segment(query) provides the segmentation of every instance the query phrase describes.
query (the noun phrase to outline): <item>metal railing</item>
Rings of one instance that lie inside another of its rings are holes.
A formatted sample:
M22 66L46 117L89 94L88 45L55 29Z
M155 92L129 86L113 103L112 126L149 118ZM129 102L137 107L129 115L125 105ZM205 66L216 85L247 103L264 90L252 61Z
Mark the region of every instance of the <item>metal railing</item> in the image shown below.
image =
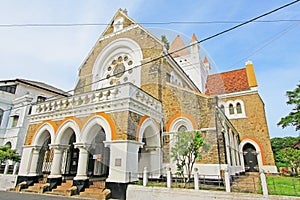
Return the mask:
M207 175L199 174L198 177L199 177L198 181L199 185L199 189L210 190L225 190L225 188L223 180L221 176L213 175ZM188 181L185 186L184 179L176 174L172 174L172 180L171 187L174 188L179 188L194 189L195 187L195 182L194 175L191 175L191 177L189 181ZM151 173L147 173L148 177L148 181L147 186L162 187L167 187L167 174L163 174L159 177L155 176ZM139 177L139 181L133 183L133 184L142 185L143 183L143 175L144 174L140 173L136 175Z

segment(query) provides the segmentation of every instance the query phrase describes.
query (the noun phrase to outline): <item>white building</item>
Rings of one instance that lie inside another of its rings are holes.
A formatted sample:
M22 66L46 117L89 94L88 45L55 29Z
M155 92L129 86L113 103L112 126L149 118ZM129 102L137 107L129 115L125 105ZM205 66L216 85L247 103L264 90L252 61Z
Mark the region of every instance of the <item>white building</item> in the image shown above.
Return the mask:
M18 154L21 155L28 127L29 122L28 117L31 113L32 106L37 103L42 102L49 98L58 97L64 97L69 96L65 92L49 85L39 82L29 80L19 79L12 80L4 80L0 81L0 146L9 145L12 149L16 149ZM12 162L8 162L9 166L10 173L13 169ZM3 171L4 166L2 166Z

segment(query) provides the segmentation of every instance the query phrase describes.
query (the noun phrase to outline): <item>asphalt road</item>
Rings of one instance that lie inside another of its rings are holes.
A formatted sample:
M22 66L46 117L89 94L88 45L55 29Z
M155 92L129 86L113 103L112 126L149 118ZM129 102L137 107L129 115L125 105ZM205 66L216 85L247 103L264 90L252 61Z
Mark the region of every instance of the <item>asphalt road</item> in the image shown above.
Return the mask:
M84 198L68 197L56 196L50 195L32 194L24 193L10 192L0 191L0 200L80 200L87 199L89 198Z

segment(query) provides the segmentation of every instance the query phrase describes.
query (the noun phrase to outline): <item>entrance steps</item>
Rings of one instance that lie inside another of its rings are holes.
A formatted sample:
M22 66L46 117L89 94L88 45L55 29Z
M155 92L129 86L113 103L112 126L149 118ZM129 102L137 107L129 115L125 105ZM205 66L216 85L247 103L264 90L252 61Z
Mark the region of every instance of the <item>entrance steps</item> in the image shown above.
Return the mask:
M110 197L111 191L108 189L106 189L105 181L92 181L94 182L90 182L90 186L87 188L82 192L80 192L80 197L85 197L99 199L106 199Z
M260 189L260 177L259 172L246 172L245 175L237 176L235 178L232 182L231 189L233 191L241 192L254 193L259 193Z
M66 180L66 181L61 184L61 185L56 188L51 191L46 192L47 194L56 195L67 196L71 196L75 194L76 194L77 190L76 186L73 186L73 180Z
M27 189L23 189L21 190L22 192L35 193L43 193L49 189L50 184L45 181L47 181L47 177L45 177L38 180L40 181L38 183L34 183L34 185L33 186L29 186Z

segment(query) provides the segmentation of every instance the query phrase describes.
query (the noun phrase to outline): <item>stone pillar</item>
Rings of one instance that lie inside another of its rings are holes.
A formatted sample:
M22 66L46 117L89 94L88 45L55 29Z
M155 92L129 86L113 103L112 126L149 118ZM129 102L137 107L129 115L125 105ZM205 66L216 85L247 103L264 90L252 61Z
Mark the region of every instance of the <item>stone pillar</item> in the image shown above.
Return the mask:
M199 177L198 168L195 168L194 171L194 188L195 190L199 190Z
M147 167L144 167L143 174L143 186L147 186L148 181L148 177L147 172L148 174L147 169Z
M37 172L37 168L39 159L39 155L41 147L42 146L35 146L32 148L31 161L29 172L29 176L35 176L40 175Z
M88 179L87 172L88 164L89 154L88 150L89 144L79 143L75 143L75 148L78 148L79 150L79 154L78 165L76 177L74 177L74 180L84 180Z
M229 169L227 167L224 171L224 176L225 182L226 192L231 192L230 177L229 173Z
M263 194L263 196L267 197L268 195L268 191L266 177L264 171L265 170L260 170L260 175L261 183Z
M16 162L14 165L13 171L13 175L17 175L18 173L19 166L19 162Z
M107 180L105 181L107 182L122 183L126 183L139 180L138 179L138 151L139 149L142 145L142 143L134 141L128 140L117 140L113 141L108 141L104 142L106 147L108 146L110 149L110 158L109 175Z
M171 188L172 180L171 168L168 168L167 173L167 187L170 188Z
M54 151L53 155L53 159L51 167L51 172L48 178L57 178L61 177L61 173L62 159L63 153L65 149L69 147L69 145L62 145L56 144L54 145L50 145L50 149L51 147Z
M5 163L4 174L8 174L9 166L9 161L7 159Z

